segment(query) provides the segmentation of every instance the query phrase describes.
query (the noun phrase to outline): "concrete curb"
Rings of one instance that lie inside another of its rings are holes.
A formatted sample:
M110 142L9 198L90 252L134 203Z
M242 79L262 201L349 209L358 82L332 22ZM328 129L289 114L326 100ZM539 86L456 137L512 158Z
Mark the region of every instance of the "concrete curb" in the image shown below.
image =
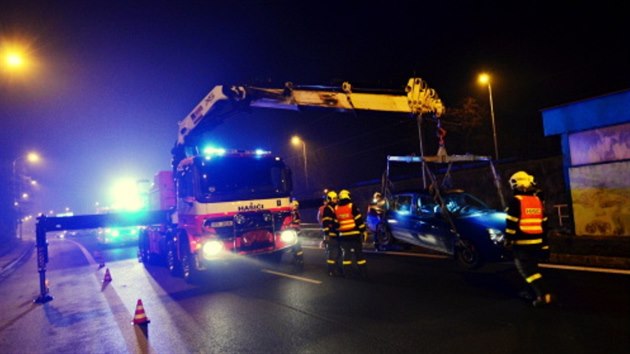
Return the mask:
M27 241L23 241L15 245L15 249L11 251L6 253L0 257L0 280L5 278L15 267L31 255L35 248L34 242Z

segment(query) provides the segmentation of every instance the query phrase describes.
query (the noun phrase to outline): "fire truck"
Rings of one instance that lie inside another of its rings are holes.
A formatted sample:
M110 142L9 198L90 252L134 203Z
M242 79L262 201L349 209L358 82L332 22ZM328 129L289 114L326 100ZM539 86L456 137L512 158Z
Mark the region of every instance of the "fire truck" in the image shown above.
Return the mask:
M235 258L261 255L279 261L285 253L290 255L293 263L298 267L303 266L303 254L295 225L292 221L291 193L292 189L291 171L280 158L267 151L250 151L203 147L202 136L220 124L232 114L254 108L284 109L298 111L304 108L319 108L340 111L369 110L389 112L411 113L419 117L426 113L441 115L444 111L444 106L433 90L421 78L411 78L402 92L355 90L348 82L339 87L297 86L287 82L282 88L267 88L251 86L215 86L192 111L179 124L178 136L172 151L172 170L158 172L155 176L149 199L150 210L170 210L170 222L145 226L139 236L138 259L146 264L157 258L165 259L170 273L183 276L186 281L193 282L203 271L212 267L215 262Z

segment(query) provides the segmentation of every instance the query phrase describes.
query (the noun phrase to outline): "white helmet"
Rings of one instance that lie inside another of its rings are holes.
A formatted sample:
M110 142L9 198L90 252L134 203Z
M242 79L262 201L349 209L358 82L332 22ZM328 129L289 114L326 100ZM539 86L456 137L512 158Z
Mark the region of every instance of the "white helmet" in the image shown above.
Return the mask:
M518 171L511 176L509 182L512 189L528 189L535 185L534 177L523 171Z

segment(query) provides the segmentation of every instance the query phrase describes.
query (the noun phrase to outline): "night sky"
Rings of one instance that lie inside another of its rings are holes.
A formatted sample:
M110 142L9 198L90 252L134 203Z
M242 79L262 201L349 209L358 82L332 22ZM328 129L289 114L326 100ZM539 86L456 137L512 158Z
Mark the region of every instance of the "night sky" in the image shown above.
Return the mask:
M156 171L170 168L170 150L177 136L177 122L185 117L214 85L235 83L282 86L285 81L315 85L337 85L347 80L357 87L403 88L409 77L419 76L435 89L447 108L459 105L466 96L488 105L488 92L475 81L481 70L493 75L492 86L500 150L502 158L530 158L560 154L556 139L543 137L541 109L630 88L629 14L624 8L599 1L583 5L572 2L493 2L487 1L383 2L376 6L364 1L260 1L3 1L0 5L0 51L16 41L26 47L32 66L22 74L0 71L0 130L2 166L3 210L10 204L9 187L12 160L32 149L42 154L42 164L28 167L28 173L41 183L37 194L42 210L71 208L79 213L92 213L95 202L107 203L111 184L120 177L151 178ZM288 143L294 132L306 138L312 184L339 186L380 177L387 155L419 153L416 122L406 116L382 114L345 115L328 112L295 113L257 110L232 118L213 132L212 139L229 148L266 148L284 157L300 180L300 152Z

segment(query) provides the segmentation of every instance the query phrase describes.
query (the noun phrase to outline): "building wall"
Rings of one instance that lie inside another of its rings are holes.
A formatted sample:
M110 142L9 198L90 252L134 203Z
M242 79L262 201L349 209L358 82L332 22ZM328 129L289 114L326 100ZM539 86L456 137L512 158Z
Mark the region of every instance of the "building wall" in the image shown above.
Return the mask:
M562 106L543 110L543 121L546 135L560 135L563 143L563 159L564 177L570 194L569 203L576 236L630 236L630 91L624 91Z

